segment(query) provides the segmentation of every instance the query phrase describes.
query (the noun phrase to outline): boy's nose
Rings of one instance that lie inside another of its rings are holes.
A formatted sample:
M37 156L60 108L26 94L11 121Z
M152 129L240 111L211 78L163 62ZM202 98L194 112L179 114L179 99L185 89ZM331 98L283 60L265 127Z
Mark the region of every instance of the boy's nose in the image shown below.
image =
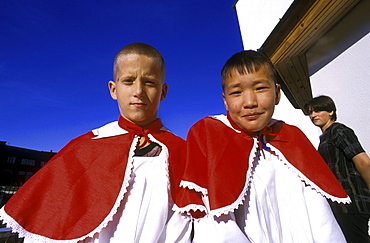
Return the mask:
M243 107L246 108L252 108L256 107L258 102L257 103L256 94L255 96L254 92L244 92L243 95Z
M134 96L141 96L143 93L144 88L142 83L140 82L135 82L134 89Z
M310 111L309 116L311 118L316 116L317 114L318 113L314 111Z

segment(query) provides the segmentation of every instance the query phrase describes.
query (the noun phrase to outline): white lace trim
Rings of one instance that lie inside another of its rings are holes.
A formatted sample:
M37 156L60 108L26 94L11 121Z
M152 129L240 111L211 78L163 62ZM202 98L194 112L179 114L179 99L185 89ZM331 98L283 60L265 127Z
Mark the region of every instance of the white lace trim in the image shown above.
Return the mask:
M5 212L4 208L3 206L0 210L0 218L7 226L8 227L12 228L12 232L14 233L18 233L19 238L24 238L24 237L28 239L28 242L53 243L75 243L85 238L85 236L76 239L68 240L58 240L52 239L36 234L30 232L26 230L21 226L10 216Z
M139 142L139 136L135 136L131 145L128 158L125 175L123 183L120 192L114 205L111 211L101 224L93 231L87 235L86 236L85 238L92 237L93 237L95 233L99 233L103 228L107 226L110 221L113 221L113 216L116 214L119 207L123 199L129 185L130 180L133 167L134 155L137 143ZM161 156L165 156L166 160L165 159L166 167L166 173L168 184L167 186L169 191L170 189L169 175L168 162L168 150L166 146L162 143L157 140L150 134L148 134L149 137L151 141L156 142L162 146L162 151L160 155Z
M95 235L93 234L99 233L103 228L107 226L110 221L113 221L113 216L116 214L119 207L123 199L129 185L129 181L131 176L133 165L134 150L136 149L136 144L138 143L139 137L140 136L135 136L131 144L128 156L127 164L123 182L115 203L110 212L105 219L101 222L99 226L89 233L83 237L81 238L83 239L87 238L92 237Z
M210 210L209 214L212 216L220 217L221 215L226 214L233 211L243 204L246 197L245 196L248 192L253 176L254 170L254 161L258 151L258 142L256 138L253 138L253 146L250 153L249 158L249 164L247 173L246 178L246 182L243 189L236 200L232 203L231 204L224 207L211 210Z
M200 186L195 183L187 181L182 180L179 185L180 187L192 189L198 192L200 192L204 195L208 195L208 190L205 188Z
M239 208L238 207L244 203L247 194L250 187L250 184L253 178L254 168L255 170L254 161L256 156L258 152L258 142L256 138L254 138L254 143L253 148L250 154L249 161L249 169L248 169L246 182L244 187L237 199L231 204L221 208L211 210L208 215L219 217L222 215L225 215ZM287 160L284 156L280 151L270 144L267 145L272 149L270 150L277 155L278 160L282 162L286 166L301 179L304 183L310 187L318 193L328 199L332 200L333 202L344 203L350 203L351 201L349 197L343 198L334 197L323 190L310 180L301 172L292 165Z
M222 215L233 211L239 207L239 205L243 204L245 197L248 192L249 187L253 177L254 169L253 163L256 156L258 152L258 142L257 138L253 138L254 142L253 148L251 150L249 158L249 167L247 173L247 177L245 185L242 191L237 199L231 204L222 208L214 209L209 212L210 215L218 217ZM346 198L341 198L335 197L331 195L324 191L314 183L308 179L305 175L288 162L288 161L281 152L270 144L268 144L272 151L277 155L278 159L284 163L287 167L297 174L298 177L309 186L317 192L326 198L330 199L334 202L343 203L350 203L351 201L348 195ZM211 116L213 118L220 121L237 132L239 133L242 132L232 127L230 122L224 114L219 115ZM271 119L268 125L270 126L279 120Z
M123 199L129 185L130 176L132 172L134 151L138 142L139 136L135 136L130 147L126 169L123 182L119 193L115 203L110 212L105 219L101 222L99 226L89 233L81 237L75 239L67 240L58 240L52 239L36 234L27 231L5 212L4 207L0 209L0 217L7 225L7 226L12 228L12 232L15 232L19 234L19 237L26 237L28 240L36 242L53 243L73 243L93 236L107 226L109 222L113 220L113 216L116 214L119 207ZM169 172L168 163L168 148L162 143L157 140L150 134L148 136L152 141L156 142L162 146L162 151L163 155L166 159L166 172L168 180L168 190L170 190ZM117 121L107 125L111 126L116 124L118 125Z
M169 152L167 146L158 140L154 138L155 137L151 134L148 134L149 139L153 142L155 142L159 144L162 148L162 150L159 156L162 156L165 161L166 165L166 175L168 183L168 189L170 193L169 196L170 194L171 201L172 199L171 192L171 188L169 172Z
M297 175L305 184L313 189L318 193L328 199L329 199L334 202L341 203L351 203L351 200L348 195L346 198L340 198L333 196L329 194L323 190L313 182L307 178L304 174L292 165L279 150L270 144L268 145L271 149L277 156L279 160L280 161Z
M187 205L184 207L179 207L175 204L173 207L173 210L178 213L183 214L185 214L191 217L190 211L195 211L200 210L198 211L205 212L206 214L207 210L206 207L202 205L196 204L191 204Z

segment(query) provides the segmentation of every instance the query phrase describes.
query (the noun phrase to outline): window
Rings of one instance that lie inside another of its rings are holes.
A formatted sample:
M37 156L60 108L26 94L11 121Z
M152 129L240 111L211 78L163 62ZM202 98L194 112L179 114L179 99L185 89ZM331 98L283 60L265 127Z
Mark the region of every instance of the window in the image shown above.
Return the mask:
M25 181L26 181L30 178L32 178L30 177L34 174L31 172L26 172L26 174Z
M23 159L22 160L21 164L25 165L29 165L34 166L35 164L35 160Z
M41 161L40 166L41 167L42 167L48 162L42 161Z
M7 159L7 163L14 164L15 163L15 159L17 158L13 157L8 157Z

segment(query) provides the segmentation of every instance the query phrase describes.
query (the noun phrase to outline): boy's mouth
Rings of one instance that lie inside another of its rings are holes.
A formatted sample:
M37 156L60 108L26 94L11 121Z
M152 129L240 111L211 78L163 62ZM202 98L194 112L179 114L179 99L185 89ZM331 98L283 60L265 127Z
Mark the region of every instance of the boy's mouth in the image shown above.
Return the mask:
M312 118L312 120L311 118L312 122L316 122L320 119L316 118Z
M258 118L262 113L250 113L252 114L247 114L241 116L244 118L250 120L254 120Z
M137 102L133 102L129 104L135 107L144 107L147 105L145 103Z

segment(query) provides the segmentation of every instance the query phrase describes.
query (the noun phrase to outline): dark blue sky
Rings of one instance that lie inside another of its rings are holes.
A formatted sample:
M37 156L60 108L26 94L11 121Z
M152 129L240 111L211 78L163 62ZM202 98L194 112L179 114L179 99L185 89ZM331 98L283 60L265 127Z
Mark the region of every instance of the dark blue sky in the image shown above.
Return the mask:
M220 71L225 61L233 54L243 49L236 12L232 7L234 0L197 0L159 1L97 0L87 1L5 0L0 3L0 141L7 141L8 145L46 151L58 151L70 140L79 135L117 119L119 115L116 101L112 100L108 92L107 83L112 77L112 65L115 54L125 45L132 42L144 42L152 45L160 51L164 57L167 71L166 82L169 86L168 97L161 103L159 115L166 127L184 139L191 125L201 118L208 115L224 113L220 83Z

